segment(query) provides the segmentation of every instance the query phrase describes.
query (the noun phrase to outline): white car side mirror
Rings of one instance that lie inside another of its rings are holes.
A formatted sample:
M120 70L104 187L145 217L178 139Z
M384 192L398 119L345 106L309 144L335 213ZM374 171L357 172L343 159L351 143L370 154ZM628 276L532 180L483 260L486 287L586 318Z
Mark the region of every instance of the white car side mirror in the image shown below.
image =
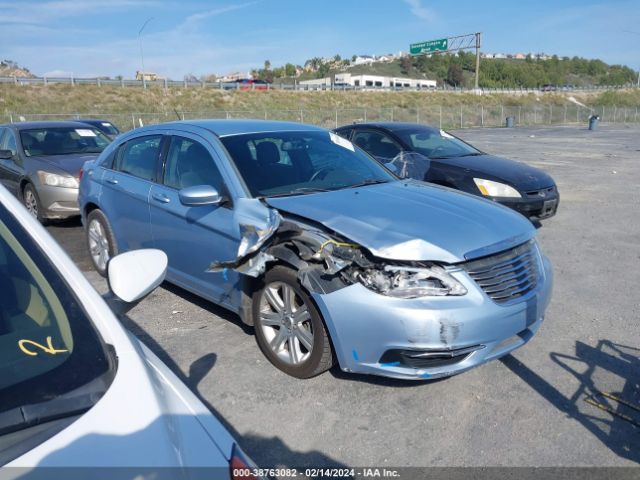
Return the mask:
M168 258L164 252L156 249L141 249L124 253L113 257L108 264L108 280L110 288L114 295L124 302L133 303L145 297L161 284L165 278L168 262Z

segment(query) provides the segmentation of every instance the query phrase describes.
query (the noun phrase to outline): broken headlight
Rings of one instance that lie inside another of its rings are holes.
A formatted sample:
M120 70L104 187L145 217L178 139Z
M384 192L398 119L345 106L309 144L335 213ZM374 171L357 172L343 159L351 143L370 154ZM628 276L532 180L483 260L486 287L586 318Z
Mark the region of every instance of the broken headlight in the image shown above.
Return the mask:
M369 269L359 272L358 279L364 286L384 295L392 297L408 299L429 296L446 296L450 295L457 296L466 294L467 290L464 286L442 267L436 265L425 268L394 266L387 265L382 269Z

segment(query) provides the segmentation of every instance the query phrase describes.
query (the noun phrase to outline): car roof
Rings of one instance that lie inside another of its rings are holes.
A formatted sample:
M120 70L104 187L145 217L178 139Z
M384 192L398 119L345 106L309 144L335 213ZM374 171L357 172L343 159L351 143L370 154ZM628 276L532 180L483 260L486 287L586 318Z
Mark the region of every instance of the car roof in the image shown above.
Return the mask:
M338 128L337 130L344 128L368 128L380 128L385 129L390 131L411 130L419 129L421 128L427 130L437 130L436 127L429 125L405 122L368 122L366 123L359 123L348 125L343 126Z
M81 121L36 121L34 122L22 122L0 125L0 127L11 127L20 130L58 127L87 128L87 124Z
M91 122L100 123L104 122L107 123L112 124L112 122L108 120L103 119L91 118L82 118L77 120L77 121L83 123L87 123Z
M299 123L263 120L239 119L221 119L219 120L192 120L178 121L146 126L135 131L152 131L159 128L164 129L172 127L193 126L208 130L218 137L222 137L234 135L268 132L297 131L327 131L319 127Z

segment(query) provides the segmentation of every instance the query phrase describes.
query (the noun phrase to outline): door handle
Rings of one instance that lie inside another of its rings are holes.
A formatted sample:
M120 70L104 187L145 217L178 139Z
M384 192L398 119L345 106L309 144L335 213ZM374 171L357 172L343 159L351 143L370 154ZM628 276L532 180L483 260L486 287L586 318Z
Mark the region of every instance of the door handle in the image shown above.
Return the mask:
M118 184L118 180L117 179L109 178L105 180L105 181L110 184L116 185Z
M166 195L162 194L153 194L152 197L155 200L161 203L163 203L165 204L170 202L170 200Z

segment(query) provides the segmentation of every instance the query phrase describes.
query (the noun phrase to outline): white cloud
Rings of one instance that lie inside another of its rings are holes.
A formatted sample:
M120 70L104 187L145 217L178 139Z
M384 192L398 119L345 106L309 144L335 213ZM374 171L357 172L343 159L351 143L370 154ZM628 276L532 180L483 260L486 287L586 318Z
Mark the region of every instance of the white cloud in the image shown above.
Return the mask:
M225 13L244 8L257 4L259 0L249 2L240 4L230 5L195 13L187 17L178 28L194 27L198 23L209 18L220 15Z
M46 77L57 78L55 77L62 78L66 78L73 77L74 73L70 71L64 70L53 70L44 73L43 76Z
M418 18L425 21L431 21L435 20L436 16L435 12L433 10L422 5L421 0L404 0L410 7L411 13Z

